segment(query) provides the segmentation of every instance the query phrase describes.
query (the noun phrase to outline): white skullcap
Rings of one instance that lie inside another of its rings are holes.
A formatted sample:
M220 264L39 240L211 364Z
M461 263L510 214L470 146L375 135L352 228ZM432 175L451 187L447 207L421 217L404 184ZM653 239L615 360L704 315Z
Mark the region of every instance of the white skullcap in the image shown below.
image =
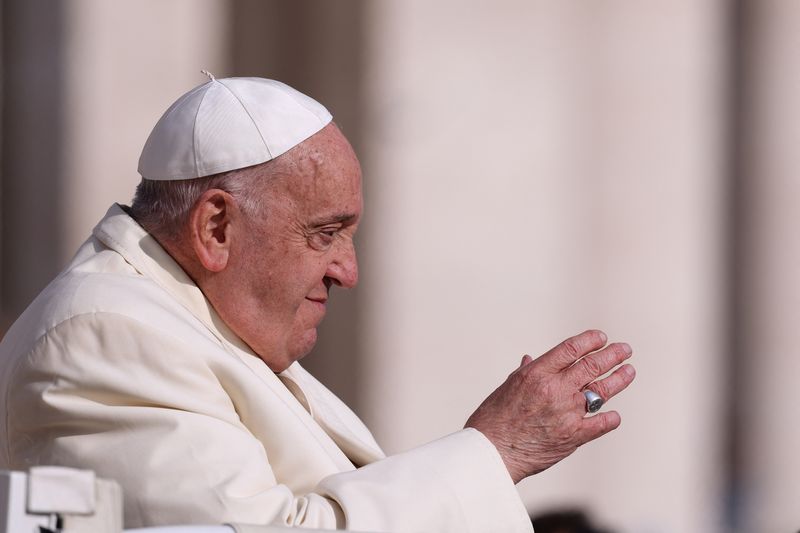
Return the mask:
M147 140L139 160L138 170L142 177L152 180L176 180L202 177L250 166L268 161L284 153L319 131L332 120L331 114L319 103L281 82L259 78L227 78L218 80L210 76L211 80L181 96L160 118Z

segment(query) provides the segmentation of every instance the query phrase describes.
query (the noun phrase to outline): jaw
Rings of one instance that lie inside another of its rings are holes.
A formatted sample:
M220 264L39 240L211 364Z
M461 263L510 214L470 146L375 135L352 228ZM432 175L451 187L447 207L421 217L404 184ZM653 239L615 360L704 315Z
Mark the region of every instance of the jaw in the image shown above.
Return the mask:
M316 326L290 336L280 353L264 354L257 352L259 356L273 372L278 373L282 372L288 368L291 364L307 355L313 348L317 340L317 331Z

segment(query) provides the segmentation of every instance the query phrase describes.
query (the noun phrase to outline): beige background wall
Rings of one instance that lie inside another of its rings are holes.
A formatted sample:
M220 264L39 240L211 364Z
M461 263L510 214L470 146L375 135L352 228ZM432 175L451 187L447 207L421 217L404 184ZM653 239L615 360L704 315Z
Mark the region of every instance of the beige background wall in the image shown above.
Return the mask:
M532 511L571 504L586 505L608 525L633 531L712 531L719 525L721 425L717 402L721 376L720 268L724 239L722 221L723 107L714 100L722 85L721 7L713 3L674 3L657 10L641 3L497 2L379 3L373 10L370 110L375 134L366 150L372 194L369 223L381 252L367 257L363 293L369 394L365 413L380 436L397 450L457 428L480 400L517 364L521 353L540 353L564 337L592 326L604 328L612 338L627 340L636 348L639 377L631 391L613 405L623 413L622 429L520 487Z
M795 400L795 383L800 373L797 318L800 301L800 240L798 236L800 217L795 201L800 195L800 149L800 71L796 52L800 44L800 5L796 2L768 0L746 4L743 14L744 62L741 91L744 102L740 143L741 217L741 344L742 365L739 385L747 393L740 416L741 500L745 512L744 531L788 531L799 528L800 514L797 503L800 491L800 425L793 407Z
M518 362L523 352L537 355L570 334L595 326L634 346L639 376L629 392L612 403L624 416L621 429L519 487L532 513L573 505L586 509L601 523L621 532L793 531L800 526L794 503L800 443L791 412L797 335L793 323L797 287L794 236L796 70L793 52L799 12L788 2L495 1L204 1L4 0L3 5L3 90L0 300L4 321L12 319L66 260L112 201L129 201L136 181L136 159L151 126L175 97L203 81L202 67L220 75L257 75L282 79L327 104L361 156L365 172L366 216L358 241L363 281L357 290L337 296L308 366L357 410L390 453L459 429L471 411ZM731 408L724 398L734 389L746 399Z

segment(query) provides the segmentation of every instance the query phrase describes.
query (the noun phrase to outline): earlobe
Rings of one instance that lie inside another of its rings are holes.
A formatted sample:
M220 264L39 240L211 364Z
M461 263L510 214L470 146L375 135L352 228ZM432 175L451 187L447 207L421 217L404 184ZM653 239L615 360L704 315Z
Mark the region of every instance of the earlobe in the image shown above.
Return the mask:
M231 242L231 217L233 209L232 197L227 193L218 189L211 189L203 194L193 208L190 215L191 243L198 262L207 270L213 272L219 272L225 269L228 263Z

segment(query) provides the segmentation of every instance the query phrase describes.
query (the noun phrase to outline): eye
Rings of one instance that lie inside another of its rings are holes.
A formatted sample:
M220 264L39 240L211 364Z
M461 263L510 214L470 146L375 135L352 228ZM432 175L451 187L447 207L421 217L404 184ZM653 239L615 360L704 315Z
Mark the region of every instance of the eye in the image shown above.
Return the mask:
M337 227L323 227L310 235L309 240L311 246L317 249L325 249L331 246L335 238L338 234L341 228Z

